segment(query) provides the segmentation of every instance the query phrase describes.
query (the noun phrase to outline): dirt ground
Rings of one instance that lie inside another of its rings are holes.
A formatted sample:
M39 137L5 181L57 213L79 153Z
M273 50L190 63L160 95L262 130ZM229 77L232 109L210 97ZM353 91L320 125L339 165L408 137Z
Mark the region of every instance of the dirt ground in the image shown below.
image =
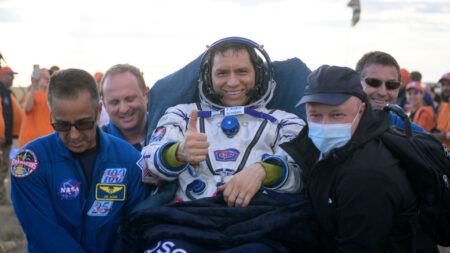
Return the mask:
M0 205L0 253L26 253L26 239L19 222L18 221L14 212L12 205L8 204L9 205ZM4 186L9 187L11 184L7 184Z

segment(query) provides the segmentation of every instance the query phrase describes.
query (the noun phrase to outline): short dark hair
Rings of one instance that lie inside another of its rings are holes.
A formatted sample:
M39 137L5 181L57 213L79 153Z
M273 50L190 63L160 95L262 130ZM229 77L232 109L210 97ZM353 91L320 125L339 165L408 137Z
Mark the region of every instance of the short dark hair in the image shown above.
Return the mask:
M50 75L52 75L60 70L60 67L56 65L53 65L53 67L52 65L48 71Z
M138 82L138 85L141 90L144 94L146 90L146 86L145 81L141 72L138 68L132 65L128 64L116 64L107 70L101 81L100 86L100 93L102 96L103 92L103 86L105 81L108 76L112 76L116 74L122 73L129 72L135 76Z
M228 50L233 50L234 52L238 52L242 50L244 50L248 52L249 56L254 68L255 68L255 65L258 58L258 56L254 48L253 48L248 45L242 43L234 42L230 42L228 43L224 43L212 49L209 53L209 58L210 68L212 69L214 61L214 57L217 53L221 53L222 54Z
M412 82L421 82L422 76L420 72L418 71L412 71L410 74L411 83Z
M399 65L395 59L394 57L387 53L379 51L373 51L367 53L363 55L361 59L357 62L355 70L359 73L361 77L365 77L365 70L369 65L373 64L377 64L385 66L391 66L395 67L398 73L398 81L402 80L401 79L401 74Z
M54 97L61 98L68 98L73 99L78 97L81 91L86 91L90 92L92 105L96 112L98 111L99 103L99 94L97 88L96 82L93 76L86 71L79 69L66 69L61 71L56 72L50 79L49 85L47 93L47 101L51 111L52 109L52 101Z
M256 91L253 96L249 96L249 103L260 99L268 89L270 74L267 70L261 57L258 56L254 47L241 42L230 42L226 41L210 48L208 50L202 58L202 64L200 72L200 77L203 84L202 86L203 92L212 102L221 105L222 103L214 90L212 82L212 71L214 63L214 57L218 54L224 54L226 51L231 50L236 53L243 50L249 54L249 58L255 73L255 83L254 90Z

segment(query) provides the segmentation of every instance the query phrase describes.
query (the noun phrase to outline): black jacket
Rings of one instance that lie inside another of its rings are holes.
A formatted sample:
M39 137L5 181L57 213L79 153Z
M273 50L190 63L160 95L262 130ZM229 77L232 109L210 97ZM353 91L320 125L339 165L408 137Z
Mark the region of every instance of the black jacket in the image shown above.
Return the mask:
M366 101L367 107L351 140L343 147L333 150L318 162L320 153L308 137L308 127L304 128L297 138L280 146L288 152L303 170L307 191L311 199L320 226L323 230L320 246L321 252L413 252L414 247L419 252L437 252L436 246L428 236L424 234L418 222L417 199L403 169L399 167L399 162L384 145L379 137L389 126L388 114L383 111L373 110ZM413 236L412 230L416 231Z
M11 145L12 143L13 120L13 109L11 99L11 90L4 86L4 84L0 82L0 95L2 99L1 101L3 118L5 126L5 141L4 145Z

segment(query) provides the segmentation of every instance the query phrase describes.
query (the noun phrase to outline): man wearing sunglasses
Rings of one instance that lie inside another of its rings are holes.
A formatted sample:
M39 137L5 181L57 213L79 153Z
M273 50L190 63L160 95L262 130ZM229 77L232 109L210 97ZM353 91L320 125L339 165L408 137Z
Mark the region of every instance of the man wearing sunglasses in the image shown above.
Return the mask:
M374 108L383 109L386 104L395 104L397 99L401 83L400 68L396 60L390 55L386 53L378 51L374 51L365 54L358 62L356 66L356 71L360 74L362 87L364 91L367 95L371 104ZM391 112L389 113L391 125L404 129L404 124L402 119ZM415 131L425 132L422 127L412 123L412 129Z
M147 190L142 183L142 172L145 165L141 154L124 141L100 131L96 123L101 111L98 92L94 78L87 71L76 69L61 70L53 75L50 81L47 98L51 113L51 124L56 132L28 143L18 153L11 162L11 178L13 207L27 237L29 252L108 252L112 251L121 217L128 214L136 204L146 197Z

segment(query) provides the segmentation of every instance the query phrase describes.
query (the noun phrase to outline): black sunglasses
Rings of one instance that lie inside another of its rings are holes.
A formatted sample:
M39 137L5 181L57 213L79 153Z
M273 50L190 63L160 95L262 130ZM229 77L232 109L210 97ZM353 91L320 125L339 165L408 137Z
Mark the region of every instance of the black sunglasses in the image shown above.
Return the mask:
M383 82L384 81L374 78L365 78L364 80L366 84L372 87L377 88L381 86ZM400 87L400 82L398 81L385 81L386 88L390 90L394 90Z
M88 130L92 129L95 125L95 120L79 120L72 124L72 123L64 121L60 121L54 122L53 121L51 117L50 122L55 131L70 131L71 127L73 126L78 130L82 131L84 130Z

